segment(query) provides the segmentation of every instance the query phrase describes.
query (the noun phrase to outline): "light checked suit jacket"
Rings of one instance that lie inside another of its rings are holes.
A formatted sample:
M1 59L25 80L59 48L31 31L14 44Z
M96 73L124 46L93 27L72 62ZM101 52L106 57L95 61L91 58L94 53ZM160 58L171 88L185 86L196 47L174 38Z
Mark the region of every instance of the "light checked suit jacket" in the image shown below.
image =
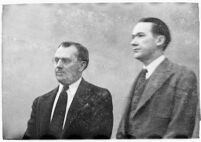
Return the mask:
M132 137L133 138L188 138L192 137L192 135L195 123L196 109L197 104L198 100L197 89L197 82L195 74L189 70L185 67L177 65L173 63L166 58L156 69L150 77L136 109L132 114L132 119L133 127L129 128L128 122L128 118L130 111L131 102L134 90L135 81L129 95L127 106L119 126L118 131L116 137L119 139Z

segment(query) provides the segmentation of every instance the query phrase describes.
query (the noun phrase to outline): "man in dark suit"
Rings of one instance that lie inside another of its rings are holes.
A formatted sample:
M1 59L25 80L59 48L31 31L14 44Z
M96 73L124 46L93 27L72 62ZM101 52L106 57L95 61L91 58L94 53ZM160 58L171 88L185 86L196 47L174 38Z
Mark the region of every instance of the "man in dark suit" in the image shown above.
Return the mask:
M171 39L169 30L166 24L158 18L148 17L150 18L144 18L139 21L134 28L132 34L132 39L131 43L133 47L133 51L134 57L143 63L143 69L135 81L130 92L125 112L120 123L116 137L119 139L137 138L191 138L195 124L196 108L198 100L197 89L197 83L195 73L184 67L173 63L164 56L164 52Z
M113 111L112 98L110 92L106 89L98 87L85 81L82 77L82 73L88 65L89 60L88 51L84 46L78 43L72 42L63 42L58 48L55 54L54 60L56 77L59 83L59 86L48 93L44 95L37 97L34 101L32 107L32 111L30 120L28 122L28 126L23 138L26 139L97 139L101 138L106 139L111 137L112 130L113 124Z

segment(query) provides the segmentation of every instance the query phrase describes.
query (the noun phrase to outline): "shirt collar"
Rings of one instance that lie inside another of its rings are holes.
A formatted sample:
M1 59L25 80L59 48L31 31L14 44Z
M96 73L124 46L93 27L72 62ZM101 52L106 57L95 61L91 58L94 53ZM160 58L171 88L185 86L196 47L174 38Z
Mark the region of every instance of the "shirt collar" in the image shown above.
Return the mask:
M148 79L154 71L165 58L165 57L166 56L162 55L160 56L149 64L150 65L145 66L144 64L143 67L144 69L148 69L146 70L148 71L146 75L146 79Z
M71 92L71 94L75 94L77 90L82 79L82 78L81 76L78 80L70 85L69 84L69 88L70 89L66 90ZM60 83L59 86L59 90L62 90L63 88L63 84Z

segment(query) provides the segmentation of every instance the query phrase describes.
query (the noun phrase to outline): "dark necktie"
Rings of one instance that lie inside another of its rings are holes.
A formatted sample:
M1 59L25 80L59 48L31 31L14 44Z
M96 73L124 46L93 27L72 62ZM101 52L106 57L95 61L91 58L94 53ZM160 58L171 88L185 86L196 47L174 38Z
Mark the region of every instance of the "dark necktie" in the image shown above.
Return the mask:
M142 71L141 71L139 76L138 81L136 88L138 88L144 84L146 80L146 77L147 69L142 69Z
M63 126L64 120L66 109L67 102L68 98L66 91L68 88L68 86L64 86L61 93L60 92L59 98L56 105L53 116L52 121L50 123L49 130L49 134L56 138L60 138L60 137L62 133Z
M136 85L134 91L133 97L132 99L131 110L135 110L142 94L144 90L146 83L146 77L147 69L142 69L142 71L141 71L137 80Z
M133 131L135 131L136 127L136 123L134 123L134 117L135 111L137 107L139 102L140 102L140 99L145 88L147 82L146 77L147 70L145 69L143 69L140 73L136 81L135 85L133 89L133 94L130 106L129 116L127 128L127 132L126 132L128 136L132 138L133 137L132 134L133 136Z

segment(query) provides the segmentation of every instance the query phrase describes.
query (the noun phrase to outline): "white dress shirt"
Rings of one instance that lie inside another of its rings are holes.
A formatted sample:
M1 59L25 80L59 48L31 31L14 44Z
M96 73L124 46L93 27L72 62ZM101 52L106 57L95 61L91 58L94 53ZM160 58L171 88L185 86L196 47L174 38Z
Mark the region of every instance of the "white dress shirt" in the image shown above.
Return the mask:
M162 55L160 56L149 64L150 65L145 66L144 64L143 67L145 70L146 68L148 72L146 74L146 79L147 79L151 76L154 71L160 64L161 63L163 63L161 62L165 60L165 56L163 55Z
M63 124L63 128L64 128L68 112L69 109L74 97L77 90L81 81L81 78L79 79L75 82L73 84L69 85L69 89L66 91L68 96L66 110ZM52 120L55 108L60 94L63 88L63 85L61 84L59 84L59 88L55 98L51 114L51 119L49 120Z

